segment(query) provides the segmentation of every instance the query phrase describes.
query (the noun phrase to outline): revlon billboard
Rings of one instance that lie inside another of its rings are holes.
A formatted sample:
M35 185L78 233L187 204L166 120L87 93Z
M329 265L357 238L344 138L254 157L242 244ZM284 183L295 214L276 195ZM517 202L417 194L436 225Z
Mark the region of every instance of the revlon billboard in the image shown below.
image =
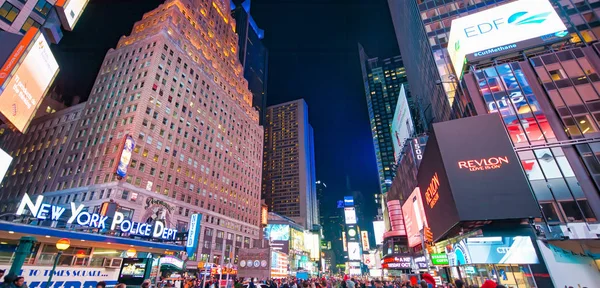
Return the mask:
M500 118L496 113L433 124L433 133L428 143L418 175L418 182L424 202L424 209L435 240L440 238L460 222L535 218L540 216L540 211Z

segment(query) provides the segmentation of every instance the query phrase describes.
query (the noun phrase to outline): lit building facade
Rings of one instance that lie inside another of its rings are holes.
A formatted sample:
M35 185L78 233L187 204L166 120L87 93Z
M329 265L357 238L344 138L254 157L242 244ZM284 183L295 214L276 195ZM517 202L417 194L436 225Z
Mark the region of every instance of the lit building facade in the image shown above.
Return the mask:
M402 56L396 56L392 58L383 59L375 58L369 58L360 44L359 46L359 53L366 96L369 115L374 148L376 156L379 178L380 192L383 194L387 193L392 182L395 159L391 129L396 106L402 84L407 84L407 79ZM411 99L409 99L409 105L411 105Z
M251 239L260 239L260 188L262 168L263 130L258 121L258 114L251 104L252 96L242 75L243 69L237 58L237 41L228 1L169 0L136 22L130 35L122 37L116 47L107 53L87 102L35 120L28 134L3 133L0 143L15 159L0 190L3 211L12 211L23 194L35 195L41 193L55 205L84 202L95 208L104 201L113 201L134 220L143 222L154 216L147 214L154 207L162 211L160 217L170 227L186 231L192 214L203 214L197 260L224 264L237 254L238 249L251 246ZM134 144L128 151L125 142ZM47 176L39 171L45 166Z
M308 118L308 107L304 99L293 101L267 107L265 131L263 185L262 194L264 199L269 207L269 211L288 217L309 230L313 229L313 225L319 225L316 191L316 181L314 159L314 141L313 130Z
M244 76L248 82L248 87L253 96L252 105L259 111L260 119L260 123L264 125L266 111L267 95L268 59L268 49L263 45L262 40L264 37L264 30L259 28L250 13L251 0L247 0L239 4L235 4L232 0L232 14L236 22L236 32L238 35L239 59L244 68Z

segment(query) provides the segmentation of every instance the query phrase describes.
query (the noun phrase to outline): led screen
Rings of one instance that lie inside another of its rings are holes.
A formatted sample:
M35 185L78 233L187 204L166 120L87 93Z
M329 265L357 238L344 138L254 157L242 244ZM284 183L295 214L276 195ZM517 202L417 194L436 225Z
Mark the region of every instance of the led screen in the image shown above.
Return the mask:
M402 85L401 88L394 114L391 127L391 132L392 136L394 153L396 163L399 160L402 150L405 141L413 134L414 128L408 103L405 87L405 85Z
M438 239L459 222L502 220L514 219L518 220L542 217L539 208L499 115L493 113L484 115L433 124L434 133L431 137L418 173L418 181L428 225L433 233L434 239Z
M376 245L381 245L383 242L383 235L385 231L385 226L384 221L380 220L381 221L373 221L373 228Z
M116 173L121 178L125 177L127 173L127 169L129 165L131 160L131 156L135 145L135 142L131 136L132 135L126 135L125 138L123 148L117 164Z
M123 283L127 285L141 285L144 281L149 262L152 259L138 258L124 258L118 280L119 283Z
M360 246L359 242L348 242L348 250L349 260L362 260L361 257L361 253Z
M420 190L417 186L413 191L411 195L406 200L402 207L406 229L407 238L409 247L414 247L421 244L420 232L423 228L427 226L427 221L423 207L423 204L421 196Z
M41 102L48 88L51 84L59 69L59 67L54 57L44 36L37 29L33 28L26 33L2 68L0 75L0 113L6 121L13 125L15 128L24 133ZM17 62L22 60L21 64L17 66ZM5 79L9 82L4 83Z
M56 4L57 9L60 20L61 18L62 25L65 30L72 31L83 11L88 3L89 0L58 0Z
M344 210L345 219L345 223L348 224L356 224L357 222L356 214L355 212L355 208L351 207L346 207Z
M290 238L290 229L289 225L279 224L268 224L266 228L265 229L265 233L267 238L273 241L288 241Z
M456 266L468 264L538 264L539 260L530 237L526 236L515 236L513 237L474 237L464 239L446 248L446 252L450 266Z
M457 75L462 75L465 59L474 60L481 58L489 58L497 54L514 52L539 45L546 42L556 41L568 36L565 25L548 0L520 0L452 20L447 50Z
M9 167L12 160L12 157L7 153L4 150L0 149L0 183L1 183Z

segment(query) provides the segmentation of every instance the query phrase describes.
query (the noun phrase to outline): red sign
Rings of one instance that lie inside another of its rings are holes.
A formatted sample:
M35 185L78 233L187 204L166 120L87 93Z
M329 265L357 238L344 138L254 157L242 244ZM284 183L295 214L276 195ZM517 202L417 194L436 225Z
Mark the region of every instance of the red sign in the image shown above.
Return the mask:
M432 178L428 187L425 194L426 201L428 205L432 208L436 205L438 200L439 200L439 188L440 184L439 179L437 172L436 172Z

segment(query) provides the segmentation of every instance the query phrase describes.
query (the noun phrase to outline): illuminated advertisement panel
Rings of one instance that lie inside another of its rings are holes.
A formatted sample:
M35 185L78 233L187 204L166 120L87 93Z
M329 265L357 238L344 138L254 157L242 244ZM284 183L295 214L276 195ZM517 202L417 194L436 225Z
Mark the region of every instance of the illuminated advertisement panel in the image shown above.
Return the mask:
M299 251L304 251L305 247L305 243L304 241L305 239L304 232L296 229L290 228L290 233L291 247L289 248Z
M520 0L452 20L447 50L456 73L461 78L465 60L476 61L480 58L488 58L502 54L509 53L564 39L569 35L564 24L552 5L548 0Z
M376 245L381 245L383 242L383 236L385 232L385 224L383 220L378 220L380 221L373 221L373 229L375 240Z
M266 237L272 241L289 241L290 239L290 229L289 225L279 224L268 224L265 230Z
M0 181L1 183L12 161L12 157L7 153L4 150L0 149Z
M7 122L23 133L26 131L31 119L35 114L48 88L51 84L58 72L59 67L54 57L44 36L35 28L31 28L23 37L0 71L0 115Z
M359 242L348 242L348 252L349 260L356 260L361 261L361 253L360 246Z
M344 196L344 206L347 207L353 207L354 205L354 200L352 196Z
M72 31L83 12L89 0L57 0L56 5L57 11L62 24L63 28L68 31Z
M421 196L420 190L417 186L413 191L402 206L402 210L404 218L406 230L406 234L408 239L408 243L409 247L414 247L421 244L421 235L420 231L425 227L427 227L427 221L423 207L423 204Z
M473 237L464 239L452 245L445 247L449 265L454 266L469 264L538 264L539 260L532 242L530 236L516 236L512 237Z
M370 250L370 245L369 240L368 231L361 231L361 241L363 248L364 251L366 251Z
M387 202L388 212L390 221L391 231L399 232L396 234L402 236L406 235L405 226L403 217L402 212L402 208L399 200L392 200Z
M116 171L116 175L117 175L122 178L126 176L128 167L130 163L133 150L135 146L135 142L131 136L132 135L126 135L122 151L118 161Z
M401 88L392 122L391 129L395 159L396 162L398 162L402 151L403 146L406 140L413 134L414 128L414 124L413 124L410 111L404 84L401 87Z
M428 224L436 241L459 222L468 221L486 221L515 219L519 220L541 217L539 206L534 198L527 179L513 148L500 117L496 113L433 124L433 134L430 138L418 174L418 183ZM458 131L462 137L456 137Z
M356 214L355 212L355 208L353 207L346 207L345 209L344 207L345 223L346 224L356 224L357 222Z

